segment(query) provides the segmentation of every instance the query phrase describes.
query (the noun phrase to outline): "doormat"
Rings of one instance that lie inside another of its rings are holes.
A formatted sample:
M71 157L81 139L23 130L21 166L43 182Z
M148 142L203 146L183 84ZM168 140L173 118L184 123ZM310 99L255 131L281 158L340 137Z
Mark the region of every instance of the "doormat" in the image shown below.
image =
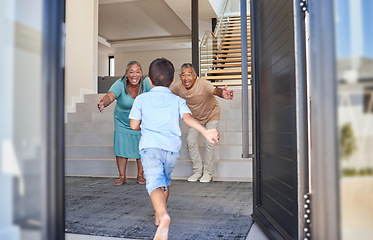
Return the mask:
M157 227L154 224L154 210L149 196L144 185L137 184L136 179L128 179L126 184L119 186L113 186L115 178L89 177L65 177L65 197L66 233L112 237L143 239L153 239ZM245 239L252 224L252 183L242 182L231 182L191 183L184 180L172 180L170 194L168 202L168 212L171 218L169 233L169 239L180 240L236 240Z

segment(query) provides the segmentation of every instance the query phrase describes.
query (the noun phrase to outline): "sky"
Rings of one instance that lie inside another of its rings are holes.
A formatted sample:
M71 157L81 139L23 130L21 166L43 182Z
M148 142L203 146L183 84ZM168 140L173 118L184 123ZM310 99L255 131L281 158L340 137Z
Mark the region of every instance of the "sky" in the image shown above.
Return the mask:
M336 40L337 58L343 58L348 57L361 56L373 59L373 0L335 0L336 20Z

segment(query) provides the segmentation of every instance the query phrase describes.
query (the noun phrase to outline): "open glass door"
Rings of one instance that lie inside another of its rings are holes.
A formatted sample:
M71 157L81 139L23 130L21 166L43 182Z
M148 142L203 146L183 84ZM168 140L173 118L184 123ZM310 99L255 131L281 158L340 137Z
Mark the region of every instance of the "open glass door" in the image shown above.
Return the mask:
M0 0L0 66L0 98L2 103L2 114L0 128L0 187L1 191L0 204L0 239L16 240L25 239L64 239L63 154L64 145L63 140L63 57L64 1L53 0L11 1Z

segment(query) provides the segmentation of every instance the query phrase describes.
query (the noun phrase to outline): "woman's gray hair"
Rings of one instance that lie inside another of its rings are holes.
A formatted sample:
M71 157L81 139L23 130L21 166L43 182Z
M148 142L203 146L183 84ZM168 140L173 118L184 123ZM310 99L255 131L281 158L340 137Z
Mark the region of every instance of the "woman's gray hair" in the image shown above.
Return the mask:
M183 65L182 63L181 70L182 70L186 68L192 68L193 72L196 73L196 72L192 64L190 63L184 63Z
M129 81L126 75L129 70L130 66L135 65L135 64L139 66L141 73L143 73L142 68L140 64L136 61L134 60L132 61L131 61L127 64L125 72L121 79L124 83L125 92L126 94L130 94L129 92L128 81ZM144 89L143 88L143 80L147 77L143 74L142 75L139 82L139 86L138 95L142 93L143 93Z

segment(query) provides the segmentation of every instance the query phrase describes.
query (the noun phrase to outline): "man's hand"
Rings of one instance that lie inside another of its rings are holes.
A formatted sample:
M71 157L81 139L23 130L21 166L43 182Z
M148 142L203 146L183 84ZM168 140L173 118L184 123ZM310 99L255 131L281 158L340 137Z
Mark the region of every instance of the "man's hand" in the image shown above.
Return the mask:
M227 86L225 86L224 89L218 88L216 87L214 90L213 94L225 99L231 100L233 99L233 95L234 91L232 90L227 90Z
M222 97L225 99L231 100L233 99L233 95L234 91L232 90L227 90L227 86L226 85L222 91Z

